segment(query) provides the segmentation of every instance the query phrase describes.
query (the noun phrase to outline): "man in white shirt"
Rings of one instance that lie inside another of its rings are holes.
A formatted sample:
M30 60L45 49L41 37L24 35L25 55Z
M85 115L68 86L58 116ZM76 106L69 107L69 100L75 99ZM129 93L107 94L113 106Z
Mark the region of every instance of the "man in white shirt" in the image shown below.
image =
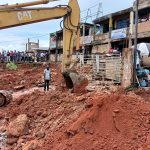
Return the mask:
M51 72L49 67L48 65L44 71L44 79L45 83L44 87L44 91L47 91L45 90L49 91L49 84L51 77Z

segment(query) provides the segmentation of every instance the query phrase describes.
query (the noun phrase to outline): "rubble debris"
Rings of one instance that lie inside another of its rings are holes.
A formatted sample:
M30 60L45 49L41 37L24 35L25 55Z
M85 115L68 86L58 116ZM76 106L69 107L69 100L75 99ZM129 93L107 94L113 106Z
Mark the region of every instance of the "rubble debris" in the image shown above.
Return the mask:
M38 141L36 140L32 140L34 141L29 141L25 144L22 146L22 150L36 150L38 147Z
M28 133L29 120L26 114L21 114L23 115L19 115L16 119L9 123L7 131L7 134L11 136L18 137L23 135L27 133Z
M147 122L150 118L150 116L142 113L145 112L150 113L150 103L146 103L141 97L133 95L126 95L123 93L118 92L109 94L101 91L91 92L90 99L93 106L90 107L82 112L78 118L63 128L67 128L67 137L63 136L63 132L61 129L58 133L54 134L54 137L59 137L54 139L49 138L44 144L48 145L52 144L52 149L56 150L63 149L84 149L90 150L92 149L97 150L101 149L108 150L112 150L116 149L121 150L136 150L144 144L149 132L150 126ZM57 140L61 135L61 140ZM49 150L45 146L45 150ZM136 136L139 135L141 136ZM145 150L147 149L142 149Z
M45 93L43 90L34 90L32 91L14 98L10 104L0 109L0 123L1 125L0 130L7 133L7 143L8 149L19 150L60 150L92 150L145 150L149 149L150 113L150 108L149 93L144 91L134 91L127 93L118 89L112 85L109 89L103 88L105 87L99 88L99 84L97 84L93 91L82 93L81 94L69 92L66 88L62 86L62 76L59 67L52 66L53 78L53 83L56 89ZM41 76L44 68L40 65L39 68L33 68L27 65L23 71L19 65L17 71L13 72L6 70L7 78L4 77L6 83L11 83L9 85L2 82L4 88L8 89L15 86L19 86L20 82L24 80L25 89L30 91L30 89L42 82ZM25 78L24 73L28 74L29 79ZM41 80L36 81L32 76ZM2 87L1 83L0 87Z
M39 132L35 133L35 136L39 139L46 137L45 136L45 132L43 131L37 131Z
M26 87L23 85L19 86L15 86L13 89L16 91L24 89Z
M17 137L8 137L7 142L6 142L8 145L12 145L16 143L17 143L18 139Z

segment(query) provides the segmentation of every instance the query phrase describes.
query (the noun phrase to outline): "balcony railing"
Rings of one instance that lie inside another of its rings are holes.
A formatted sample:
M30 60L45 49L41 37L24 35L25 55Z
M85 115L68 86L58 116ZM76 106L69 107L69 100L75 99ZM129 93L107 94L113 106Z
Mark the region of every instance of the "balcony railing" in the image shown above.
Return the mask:
M150 21L146 21L146 22L139 23L138 26L138 33L149 32L150 32Z
M109 37L109 33L103 33L105 34L101 34L95 35L94 42L105 42L103 43L108 42Z
M140 38L149 37L150 33L150 21L148 21L144 22L138 23L138 38ZM135 33L134 35L135 31L135 25L133 25L133 32L132 36L134 39L134 37Z
M58 49L59 48L63 48L63 41L58 41L57 44Z
M80 45L82 45L91 44L93 41L93 35L88 35L90 36L80 37Z
M139 3L139 7L138 5L139 11L141 9L150 7L150 1L148 0L140 0Z

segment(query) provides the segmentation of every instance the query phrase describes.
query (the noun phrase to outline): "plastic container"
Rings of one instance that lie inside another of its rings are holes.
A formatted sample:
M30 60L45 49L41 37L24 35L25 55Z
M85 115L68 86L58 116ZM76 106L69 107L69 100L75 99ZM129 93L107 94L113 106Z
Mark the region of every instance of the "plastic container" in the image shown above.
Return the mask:
M147 87L147 83L146 80L142 80L140 83L140 86L143 87Z

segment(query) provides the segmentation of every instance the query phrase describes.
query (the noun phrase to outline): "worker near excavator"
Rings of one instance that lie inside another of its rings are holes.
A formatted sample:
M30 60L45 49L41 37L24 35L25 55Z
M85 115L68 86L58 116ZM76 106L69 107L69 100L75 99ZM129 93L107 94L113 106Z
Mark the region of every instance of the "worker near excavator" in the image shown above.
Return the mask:
M45 90L49 91L49 87L51 76L51 71L49 65L47 65L45 70L44 71L44 91L47 91Z

